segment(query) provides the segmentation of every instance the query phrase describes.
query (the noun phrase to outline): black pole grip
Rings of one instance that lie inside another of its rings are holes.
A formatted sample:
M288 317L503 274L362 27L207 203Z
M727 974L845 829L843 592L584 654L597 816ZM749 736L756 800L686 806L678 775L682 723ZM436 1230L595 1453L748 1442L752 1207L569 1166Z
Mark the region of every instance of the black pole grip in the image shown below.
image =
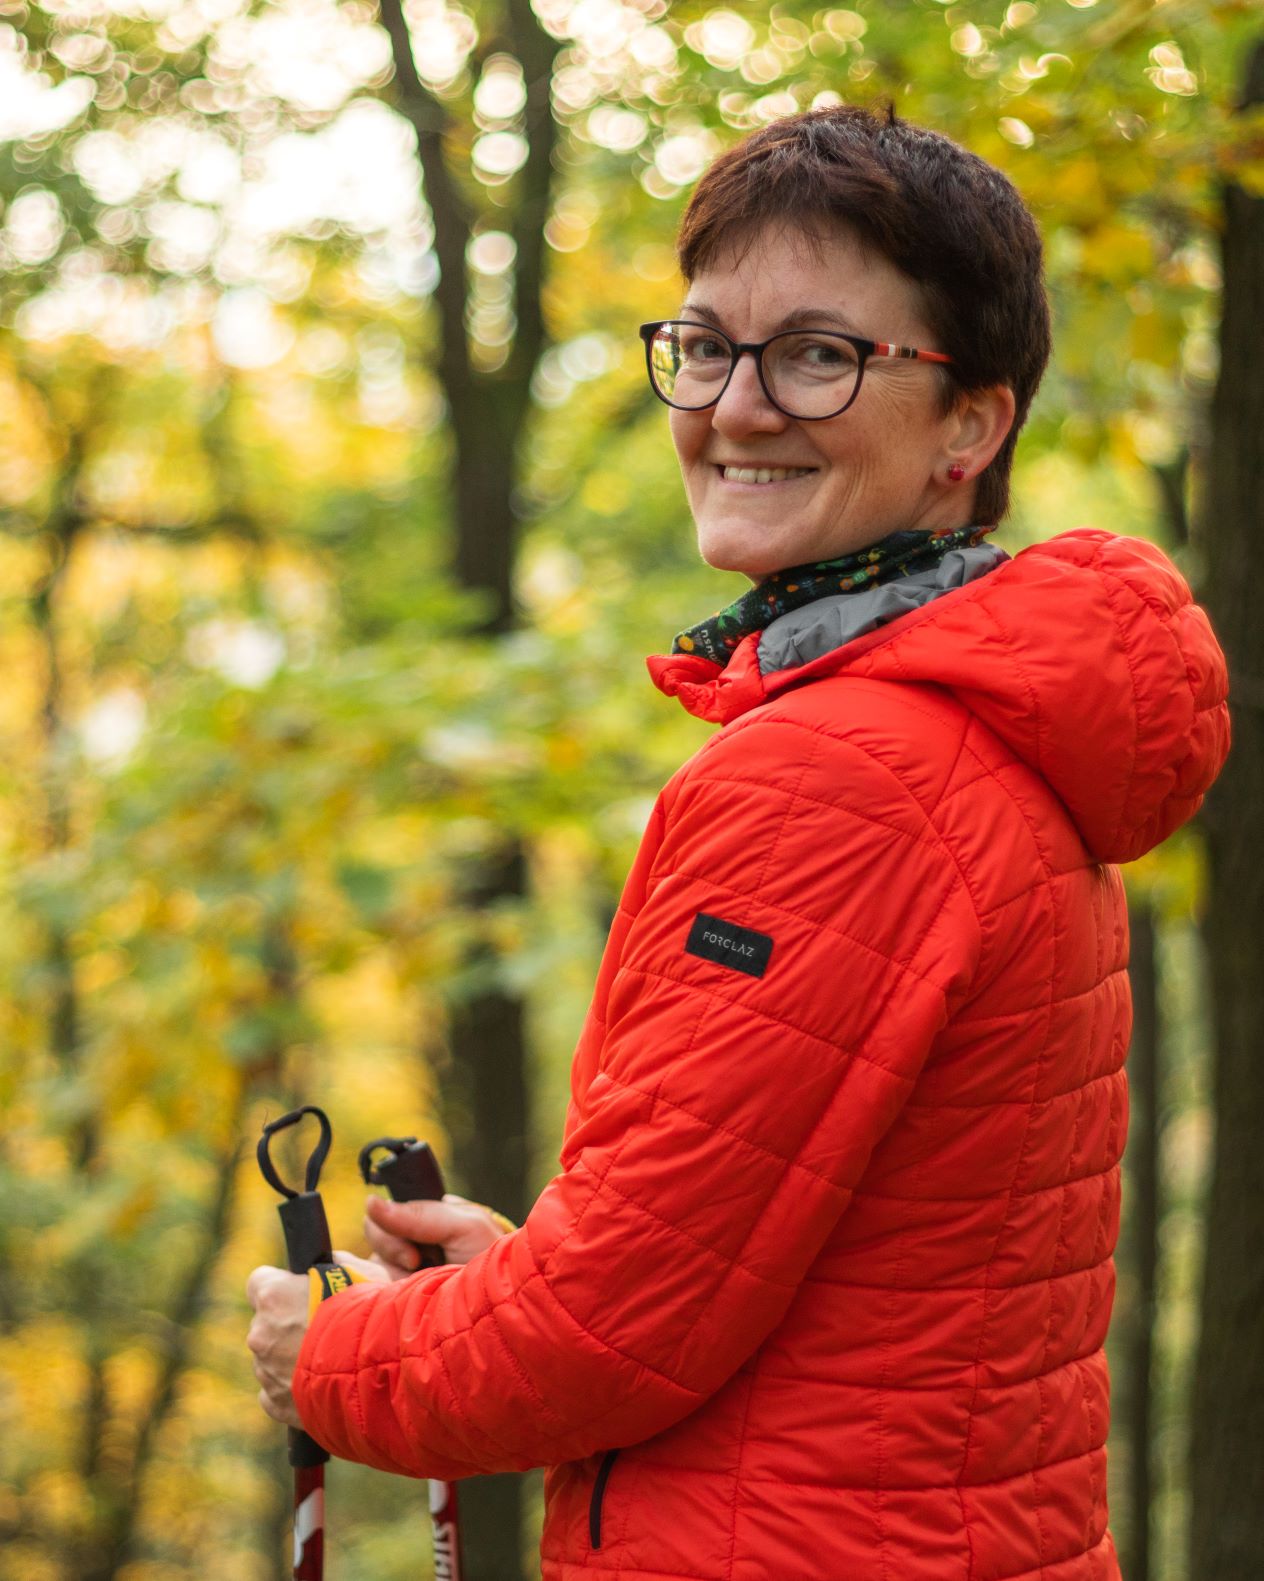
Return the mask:
M322 1199L317 1189L320 1171L331 1145L331 1128L324 1112L313 1106L304 1106L265 1126L258 1145L257 1155L264 1178L285 1198L278 1206L286 1244L287 1264L290 1273L304 1274L316 1264L333 1262L330 1232ZM320 1124L320 1140L307 1162L304 1191L298 1192L286 1184L277 1173L270 1156L270 1141L276 1133L293 1125L310 1113ZM288 1432L289 1461L293 1468L321 1466L330 1459L330 1454L303 1430L290 1428Z
M305 1273L316 1264L333 1262L330 1232L322 1199L318 1191L301 1193L280 1203L278 1209L284 1231L289 1272Z
M443 1200L445 1184L440 1167L429 1145L411 1138L385 1140L367 1146L361 1153L361 1168L367 1182L385 1186L394 1201ZM420 1255L420 1269L444 1265L445 1257L441 1246L414 1242ZM380 1163L372 1164L371 1154L379 1147L386 1149L388 1155Z
M301 1193L280 1203L278 1209L284 1231L289 1272L304 1274L317 1263L333 1263L331 1237L323 1202L318 1191ZM329 1453L303 1430L290 1428L288 1432L289 1463L294 1467L307 1467L324 1464L330 1459Z
M286 1245L288 1270L294 1273L305 1273L315 1264L333 1262L330 1232L322 1199L318 1191L301 1193L278 1204ZM307 1467L325 1464L330 1454L303 1430L290 1428L288 1432L289 1461L292 1467Z

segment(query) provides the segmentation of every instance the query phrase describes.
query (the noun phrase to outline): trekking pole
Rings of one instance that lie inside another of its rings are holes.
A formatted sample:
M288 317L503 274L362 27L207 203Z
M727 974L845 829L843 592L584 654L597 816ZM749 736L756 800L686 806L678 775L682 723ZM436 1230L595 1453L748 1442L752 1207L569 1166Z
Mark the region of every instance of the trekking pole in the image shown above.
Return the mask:
M326 1114L315 1106L303 1106L265 1125L257 1149L258 1162L265 1179L284 1199L278 1209L284 1230L289 1272L304 1274L316 1264L333 1264L330 1234L323 1203L317 1189L320 1171L331 1146L332 1130ZM293 1581L323 1581L324 1488L324 1465L331 1456L303 1430L288 1429L289 1461L294 1470L294 1538ZM299 1122L305 1114L317 1118L321 1137L307 1161L304 1190L300 1193L286 1184L277 1173L268 1152L273 1135Z
M384 1186L395 1201L442 1200L445 1189L442 1173L429 1145L414 1138L383 1137L367 1144L359 1154L359 1168L366 1184ZM431 1478L428 1485L430 1510L434 1536L434 1581L462 1581L461 1548L457 1493L454 1484ZM437 1245L414 1243L420 1257L420 1268L436 1267L446 1262L442 1247ZM372 1154L382 1149L388 1156L376 1165Z

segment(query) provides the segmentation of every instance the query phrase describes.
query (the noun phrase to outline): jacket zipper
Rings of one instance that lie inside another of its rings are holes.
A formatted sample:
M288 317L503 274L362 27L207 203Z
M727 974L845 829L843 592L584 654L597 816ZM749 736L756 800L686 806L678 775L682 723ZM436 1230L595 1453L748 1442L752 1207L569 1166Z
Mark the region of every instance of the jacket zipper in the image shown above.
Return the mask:
M592 1492L589 1515L590 1546L594 1551L601 1547L601 1524L602 1504L610 1472L620 1450L616 1449L606 1452L597 1473Z

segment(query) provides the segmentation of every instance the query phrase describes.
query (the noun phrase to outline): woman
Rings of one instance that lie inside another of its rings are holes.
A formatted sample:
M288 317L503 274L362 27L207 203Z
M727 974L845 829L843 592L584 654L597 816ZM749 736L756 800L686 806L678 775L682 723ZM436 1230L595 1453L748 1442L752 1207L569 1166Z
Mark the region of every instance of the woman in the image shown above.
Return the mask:
M1074 531L1010 558L981 540L1005 512L1013 448L1049 352L1037 230L1001 174L937 134L845 107L794 117L753 134L709 169L685 214L679 252L689 294L674 321L643 328L653 388L665 401L704 560L748 576L755 588L649 663L657 685L721 728L660 794L615 919L576 1056L562 1165L521 1229L504 1235L477 1206L371 1204L370 1239L393 1275L407 1271L403 1239L445 1240L457 1265L349 1292L319 1309L301 1346L305 1288L274 1270L253 1276L264 1406L347 1458L438 1479L546 1465L545 1577L614 1574L643 1581L880 1578L896 1581L1111 1581L1119 1572L1106 1522L1107 1332L1126 1119L1126 908L1118 871L1193 814L1227 751L1224 665L1206 622L1174 568L1149 544Z

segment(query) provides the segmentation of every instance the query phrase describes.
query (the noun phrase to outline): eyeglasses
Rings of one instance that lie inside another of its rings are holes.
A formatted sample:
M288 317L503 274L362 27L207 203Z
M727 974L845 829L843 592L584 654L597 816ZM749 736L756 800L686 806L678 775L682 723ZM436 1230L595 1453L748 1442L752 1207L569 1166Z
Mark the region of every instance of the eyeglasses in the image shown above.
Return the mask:
M646 349L647 370L654 393L669 406L695 412L716 405L726 390L742 353L752 353L763 392L778 411L796 420L824 420L841 414L856 400L865 368L870 357L903 359L950 365L953 359L946 354L869 340L843 333L815 329L783 331L760 343L737 343L712 325L689 321L658 321L639 326Z

